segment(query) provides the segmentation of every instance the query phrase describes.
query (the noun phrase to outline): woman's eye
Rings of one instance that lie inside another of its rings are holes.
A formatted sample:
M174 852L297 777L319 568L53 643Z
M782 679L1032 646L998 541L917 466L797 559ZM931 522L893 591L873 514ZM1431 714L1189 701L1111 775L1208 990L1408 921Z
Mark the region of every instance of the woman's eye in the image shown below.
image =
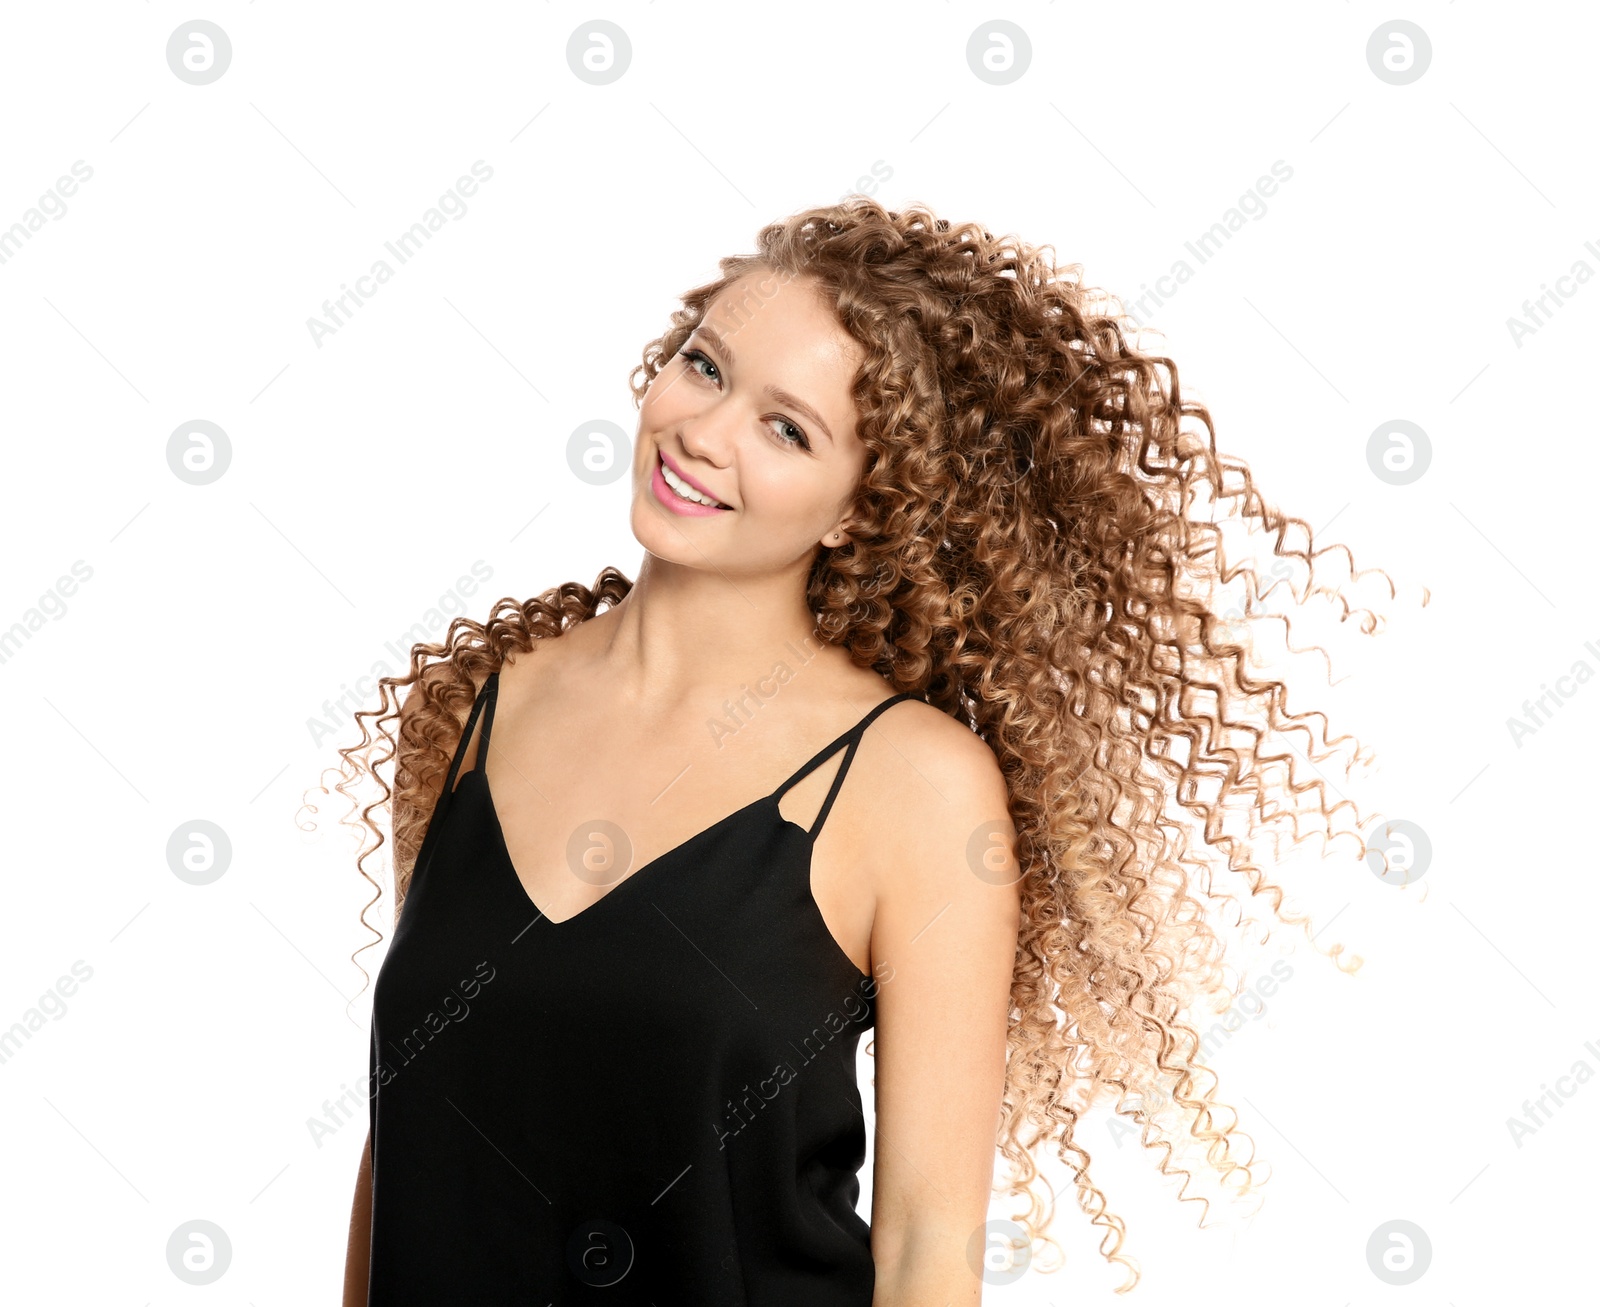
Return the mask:
M715 371L717 366L701 351L692 349L685 349L680 351L680 356L684 357L691 367L697 362L702 362Z
M781 418L769 419L778 430L786 429L795 434L791 436L780 434L778 438L782 444L810 449L810 443L803 430L791 422ZM703 363L714 372L718 372L717 365L701 351L693 348L685 348L679 351L679 356L684 358L690 369L695 370L696 363ZM707 377L705 373L696 370L696 374L714 382L719 378L715 376Z

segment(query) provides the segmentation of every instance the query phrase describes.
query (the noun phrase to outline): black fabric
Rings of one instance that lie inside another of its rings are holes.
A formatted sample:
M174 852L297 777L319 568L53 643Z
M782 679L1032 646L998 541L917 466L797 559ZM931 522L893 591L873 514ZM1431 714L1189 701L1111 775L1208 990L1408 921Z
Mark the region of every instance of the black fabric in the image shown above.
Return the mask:
M854 1064L860 1036L874 1025L878 981L861 973L829 932L810 890L811 850L868 724L909 692L895 695L822 750L779 787L623 878L586 910L557 923L537 912L508 856L483 766L499 682L494 673L479 693L426 833L400 919L375 984L370 1063L373 1210L369 1304L661 1307L870 1307L874 1280L868 1225L855 1211L867 1141ZM846 750L824 804L808 830L779 814L781 795L841 749ZM479 713L485 718L475 766L455 783Z

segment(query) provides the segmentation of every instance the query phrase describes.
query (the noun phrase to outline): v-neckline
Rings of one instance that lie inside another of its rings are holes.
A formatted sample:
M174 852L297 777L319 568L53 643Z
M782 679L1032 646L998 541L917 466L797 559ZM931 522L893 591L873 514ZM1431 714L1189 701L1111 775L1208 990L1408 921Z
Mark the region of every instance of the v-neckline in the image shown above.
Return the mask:
M770 805L779 824L792 828L814 846L809 831L786 817L778 810L780 790L760 797L672 847L614 883L606 893L577 912L559 920L550 918L531 897L510 853L484 766L473 767L461 784L474 774L478 776L503 863L510 874L512 885L526 903L537 913L536 922L559 929L588 916L660 864L757 809Z
M470 772L480 776L485 802L504 863L523 901L537 913L534 924L542 922L552 928L563 928L591 914L603 904L666 861L758 810L767 809L780 826L792 827L807 841L808 862L818 835L866 728L887 708L903 699L920 697L908 690L881 700L851 727L838 735L772 791L757 798L671 848L613 884L606 893L575 914L557 921L548 917L529 894L508 847L503 826L487 776L488 741L497 708L499 671L493 671L484 683L473 715L481 708L483 715L477 760ZM784 817L778 805L786 792L818 766L842 750L847 750L817 817L809 829ZM456 777L473 724L470 718L446 782L452 794L468 777Z

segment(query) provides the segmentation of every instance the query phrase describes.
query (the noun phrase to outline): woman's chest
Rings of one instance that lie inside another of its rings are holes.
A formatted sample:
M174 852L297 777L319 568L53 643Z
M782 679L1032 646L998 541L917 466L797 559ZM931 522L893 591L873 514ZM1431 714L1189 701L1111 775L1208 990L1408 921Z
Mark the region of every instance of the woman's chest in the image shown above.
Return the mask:
M788 1011L803 1023L836 1006L867 977L833 935L812 891L813 849L808 835L765 800L735 814L625 878L583 911L561 921L548 918L531 902L504 848L481 776L458 787L406 900L380 980L380 997L394 1000L394 1010L424 1008L467 976L491 972L495 1003L519 1026L649 1008L651 1020L665 1030L692 1031L732 996L743 1007L779 1018Z

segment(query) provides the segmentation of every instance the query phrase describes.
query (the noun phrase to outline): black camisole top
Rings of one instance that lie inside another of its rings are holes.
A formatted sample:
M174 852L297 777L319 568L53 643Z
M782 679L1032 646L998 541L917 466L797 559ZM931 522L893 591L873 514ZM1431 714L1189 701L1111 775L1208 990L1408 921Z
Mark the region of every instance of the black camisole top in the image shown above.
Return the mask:
M859 1037L874 1025L878 978L863 974L833 938L810 891L811 851L869 723L911 692L894 695L821 750L779 787L619 880L603 898L561 923L545 918L526 894L508 855L484 770L499 681L492 673L477 697L426 832L399 920L374 986L369 1075L372 1168L371 1307L424 1304L645 1307L870 1307L875 1279L867 1224L855 1210L867 1140L855 1064ZM779 814L782 794L841 749L846 751L816 820L807 830ZM455 784L478 715L483 719L476 765Z

